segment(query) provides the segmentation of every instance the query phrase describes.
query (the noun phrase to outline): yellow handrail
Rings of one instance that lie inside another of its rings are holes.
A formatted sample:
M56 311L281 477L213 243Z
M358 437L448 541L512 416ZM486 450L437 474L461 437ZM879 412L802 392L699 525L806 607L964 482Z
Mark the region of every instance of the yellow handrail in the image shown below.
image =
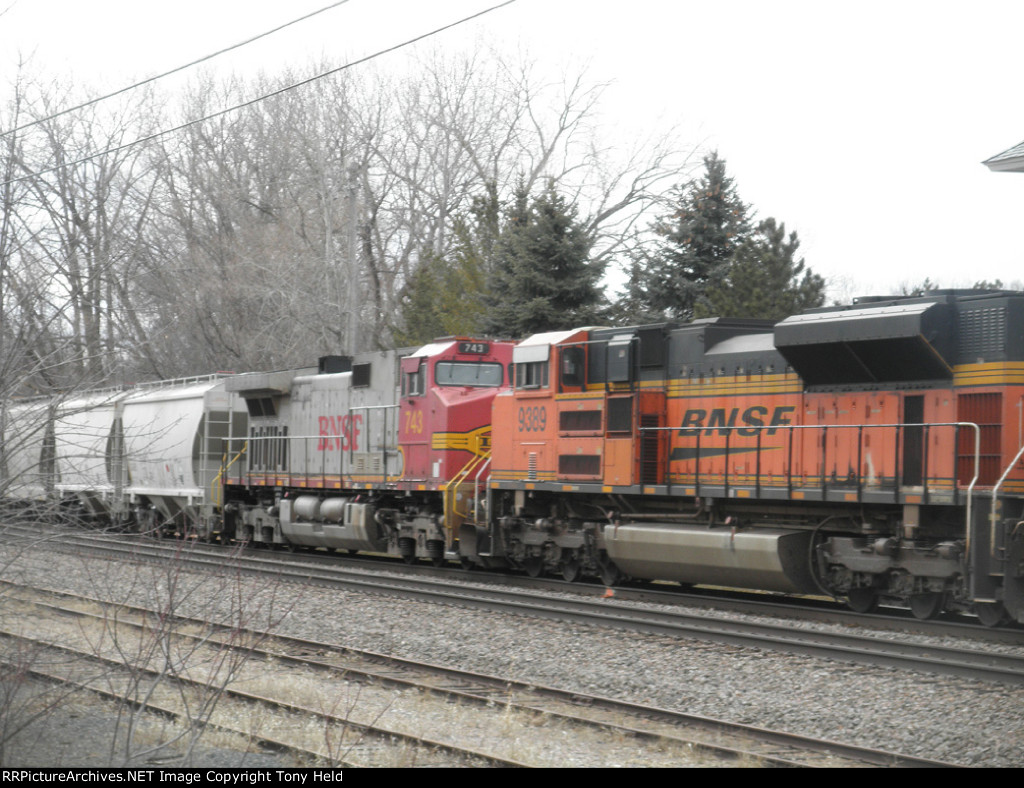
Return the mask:
M479 454L474 454L462 469L442 488L443 494L445 520L444 524L449 547L453 543L455 530L465 519L469 512L469 508L462 512L458 511L456 497L459 486L465 483L468 477L481 466L490 461L491 451L487 450Z
M224 490L220 482L225 473L247 452L248 442L247 440L242 447L232 460L225 465L222 458L222 464L220 470L211 482L210 493L211 502L218 508L222 505L222 498L216 496L216 492Z

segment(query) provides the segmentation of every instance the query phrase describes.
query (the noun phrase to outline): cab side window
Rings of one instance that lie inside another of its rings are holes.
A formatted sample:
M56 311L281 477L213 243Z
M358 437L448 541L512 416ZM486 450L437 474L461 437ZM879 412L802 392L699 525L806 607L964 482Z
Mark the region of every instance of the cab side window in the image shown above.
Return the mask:
M518 389L533 389L546 388L548 385L548 371L549 365L548 361L537 361L535 362L519 363L515 365L515 387Z
M421 362L418 368L414 371L404 371L402 377L401 396L408 397L422 396L425 392L425 365Z
M568 386L584 386L586 382L584 362L585 358L583 347L566 347L561 350L561 361L560 365L561 383Z

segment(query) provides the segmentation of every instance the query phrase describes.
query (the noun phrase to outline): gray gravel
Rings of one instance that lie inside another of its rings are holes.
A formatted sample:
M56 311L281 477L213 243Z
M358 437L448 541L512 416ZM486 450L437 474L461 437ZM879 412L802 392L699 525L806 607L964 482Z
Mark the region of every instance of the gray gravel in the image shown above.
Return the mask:
M122 565L37 550L5 562L0 550L0 576L50 589L124 600L133 604L163 603L174 593L176 613L236 617L241 609L252 627L272 623L283 633L518 679L656 705L695 714L973 766L1014 767L1024 766L1024 689L998 684L841 663L829 660L674 638L628 634L590 627L370 595L231 578L197 578L173 570ZM239 608L230 599L243 600Z

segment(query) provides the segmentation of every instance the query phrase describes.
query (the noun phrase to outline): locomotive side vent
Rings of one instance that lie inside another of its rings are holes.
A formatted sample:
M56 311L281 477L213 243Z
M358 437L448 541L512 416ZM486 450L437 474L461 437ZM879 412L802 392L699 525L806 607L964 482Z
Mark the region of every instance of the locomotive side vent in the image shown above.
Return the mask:
M368 363L361 363L359 364L353 364L351 369L352 373L351 384L352 388L365 388L371 386L371 369L372 365Z
M980 443L979 474L978 484L986 486L993 485L999 477L1002 464L1002 418L1003 398L1001 393L962 393L957 396L958 421L977 423L980 428ZM973 430L965 429L958 432L957 469L957 481L964 485L969 484L974 472L974 437Z
M564 432L583 431L600 431L602 426L602 411L598 410L584 410L580 411L562 411L559 415L559 430Z
M963 311L960 315L958 350L958 357L964 360L993 359L1005 353L1007 341L1007 310L1004 306Z
M641 428L650 428L641 434L641 481L645 484L656 484L660 482L659 443L658 433L652 429L660 426L660 418L655 414L641 414L640 419Z
M632 432L632 423L633 397L631 397L609 399L607 405L608 412L607 423L607 433L620 432Z
M559 455L559 476L587 476L596 477L600 475L601 458L600 455Z

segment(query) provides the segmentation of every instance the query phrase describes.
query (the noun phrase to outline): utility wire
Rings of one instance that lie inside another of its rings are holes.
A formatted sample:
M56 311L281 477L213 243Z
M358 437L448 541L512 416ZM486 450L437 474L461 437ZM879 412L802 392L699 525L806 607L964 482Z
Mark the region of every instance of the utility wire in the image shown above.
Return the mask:
M110 154L181 131L190 127L244 108L343 71L419 42L516 2L516 0L505 1L453 22L346 64L236 105L138 139L128 143L103 150L76 160L5 181L0 183L0 187L16 183L71 167Z
M203 57L165 72L147 78L141 81L107 94L67 108L46 117L29 122L23 125L0 133L0 138L32 127L67 114L93 105L177 73L242 47L325 12L345 4L351 0L339 0L339 1L250 38L212 53Z

